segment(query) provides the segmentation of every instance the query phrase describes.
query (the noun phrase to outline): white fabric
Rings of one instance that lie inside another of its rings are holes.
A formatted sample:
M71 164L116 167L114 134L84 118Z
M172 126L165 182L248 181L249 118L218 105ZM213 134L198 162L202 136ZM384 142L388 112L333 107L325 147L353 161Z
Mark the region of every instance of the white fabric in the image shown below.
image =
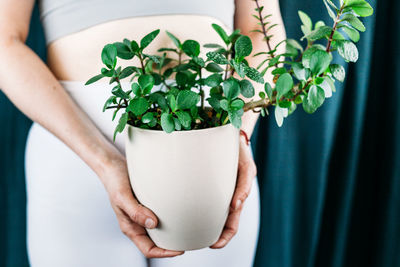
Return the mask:
M259 195L257 182L255 178L251 193L245 204L240 221L240 225L238 233L226 247L219 250L205 249L187 252L181 256L165 259L153 259L147 260L130 240L120 231L116 217L110 205L107 193L96 175L80 158L58 139L39 125L34 123L29 133L26 151L26 177L28 201L27 227L28 255L32 267L88 267L92 266L101 267L140 267L144 266L161 267L197 267L206 267L220 266L241 267L252 266L257 241L259 225ZM63 86L75 99L77 103L84 101L81 96L77 99L81 91L84 96L92 90L98 90L96 94L91 94L92 108L97 107L100 111L104 100L103 96L110 93L104 84L90 87L84 87L82 82L62 82ZM112 129L109 116L103 116L101 121L98 117L94 120L100 129ZM86 106L84 110L89 114L97 114L96 110L89 113ZM119 147L123 147L123 138L119 138L120 142Z

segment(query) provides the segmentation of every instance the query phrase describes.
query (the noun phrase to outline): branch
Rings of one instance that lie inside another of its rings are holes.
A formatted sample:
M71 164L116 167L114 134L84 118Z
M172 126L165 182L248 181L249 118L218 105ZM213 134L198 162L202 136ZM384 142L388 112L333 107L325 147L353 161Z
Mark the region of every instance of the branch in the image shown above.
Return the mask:
M273 51L272 50L272 49L269 38L268 37L267 31L266 31L263 17L260 6L258 0L254 0L256 4L259 16L260 21L263 34L265 38L265 40L267 44L269 52ZM271 53L271 58L275 58L274 53Z

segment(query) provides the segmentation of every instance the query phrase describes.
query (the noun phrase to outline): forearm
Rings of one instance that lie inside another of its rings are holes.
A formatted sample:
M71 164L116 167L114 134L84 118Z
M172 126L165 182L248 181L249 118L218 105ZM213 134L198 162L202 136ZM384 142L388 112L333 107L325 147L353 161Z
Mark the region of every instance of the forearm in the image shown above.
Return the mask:
M256 19L251 16L253 14L258 15L254 9L257 7L255 1L245 1L249 6L242 6L238 8L235 22L235 26L240 29L242 34L248 35L251 39L253 44L253 52L247 59L250 66L257 67L266 57L266 55L254 57L253 55L260 52L268 51L269 48L265 40L263 35L257 32L250 32L253 30L261 28ZM269 14L273 15L267 19L270 23L266 26L277 24L277 25L269 31L269 34L274 36L269 41L271 48L275 47L281 41L286 39L286 34L279 6L279 2L277 1L268 2L264 0L259 0L259 5L264 7L262 12L263 16ZM259 113L256 113L251 110L246 112L242 117L242 128L250 137L252 134L256 123L259 117ZM254 99L258 99L259 92L264 91L264 86L265 85L253 82L253 85L255 89L255 95ZM273 80L273 76L270 69L264 76L264 80L272 84ZM275 54L280 54L285 52L285 45L281 44L278 48ZM244 99L247 102L251 99Z
M114 159L119 157L123 157L117 150L100 132L83 111L77 106L51 72L38 56L20 40L16 38L2 38L0 42L0 87L12 102L25 114L34 121L39 123L60 139L74 151L99 175L104 171L104 166Z

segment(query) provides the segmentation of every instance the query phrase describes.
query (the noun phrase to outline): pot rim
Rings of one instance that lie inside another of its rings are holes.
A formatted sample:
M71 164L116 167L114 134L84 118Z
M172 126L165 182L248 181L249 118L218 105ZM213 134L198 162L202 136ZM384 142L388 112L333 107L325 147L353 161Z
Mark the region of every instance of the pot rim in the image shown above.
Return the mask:
M201 129L184 130L178 131L174 131L171 133L167 133L162 130L146 129L141 128L127 124L128 128L130 127L136 129L134 130L138 131L146 132L156 134L177 135L180 135L198 133L204 133L213 131L224 128L231 127L232 127L238 131L240 131L230 123L228 123L228 124L220 126L213 127Z

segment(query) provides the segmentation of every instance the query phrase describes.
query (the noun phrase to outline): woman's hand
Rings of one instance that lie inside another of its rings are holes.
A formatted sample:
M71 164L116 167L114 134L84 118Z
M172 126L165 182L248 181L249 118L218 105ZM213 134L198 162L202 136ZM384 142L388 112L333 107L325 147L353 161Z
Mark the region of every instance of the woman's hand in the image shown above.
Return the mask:
M121 229L124 234L129 237L147 258L155 258L172 257L180 255L184 253L183 251L173 251L164 249L157 247L154 243L148 236L145 228L155 228L158 222L157 218L153 212L139 203L134 196L130 185L127 168L126 161L122 156L120 159L112 160L107 168L104 168L105 172L101 177L108 193L113 208L116 214Z
M257 173L256 166L254 162L253 157L249 145L247 145L247 141L241 134L240 139L239 154L238 175L237 179L236 188L231 202L229 214L222 233L218 241L210 247L215 249L219 248L223 248L233 237L237 233L238 229L240 216L243 206L244 201L246 200L250 193L253 180Z

